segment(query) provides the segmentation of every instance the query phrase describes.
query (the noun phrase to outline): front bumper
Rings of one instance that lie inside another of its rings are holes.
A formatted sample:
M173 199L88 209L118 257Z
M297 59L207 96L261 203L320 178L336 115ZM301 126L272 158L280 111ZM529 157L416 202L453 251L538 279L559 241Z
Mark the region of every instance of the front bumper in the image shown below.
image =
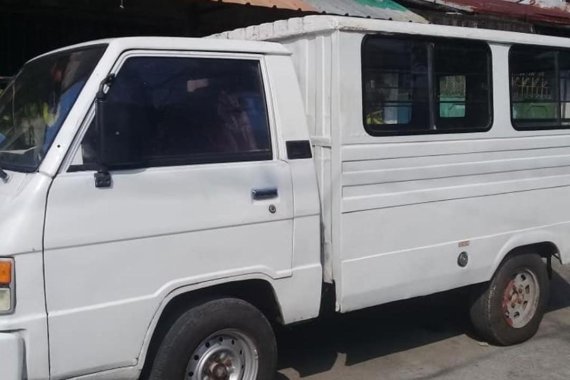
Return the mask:
M19 335L12 333L0 333L0 379L5 380L23 380L24 356L24 344L23 340Z

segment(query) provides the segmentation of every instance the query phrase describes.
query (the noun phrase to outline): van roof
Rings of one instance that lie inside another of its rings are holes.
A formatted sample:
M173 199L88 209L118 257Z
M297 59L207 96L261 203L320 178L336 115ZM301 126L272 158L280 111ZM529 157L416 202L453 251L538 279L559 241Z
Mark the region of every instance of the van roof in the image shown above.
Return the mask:
M566 38L524 33L495 30L417 23L338 16L312 15L253 26L225 32L211 36L218 38L249 40L265 40L272 41L295 40L311 34L321 34L338 30L350 32L365 33L401 33L413 35L424 35L473 39L510 44L516 43L565 47L570 47L570 39Z
M121 38L97 40L65 47L60 49L49 52L34 58L31 61L44 56L65 51L79 49L91 46L102 45L108 45L108 49L120 51L145 49L158 50L189 50L209 52L229 52L251 54L278 55L290 55L289 51L281 45L277 43L257 41L214 40L203 38L177 37L125 37Z

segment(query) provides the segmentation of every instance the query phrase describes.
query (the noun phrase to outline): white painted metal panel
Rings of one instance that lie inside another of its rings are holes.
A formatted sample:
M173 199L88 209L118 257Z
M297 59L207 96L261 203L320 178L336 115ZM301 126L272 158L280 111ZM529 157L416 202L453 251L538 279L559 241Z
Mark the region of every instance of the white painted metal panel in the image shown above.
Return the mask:
M4 380L20 380L23 378L24 368L24 345L22 339L17 334L11 333L0 333L0 377Z
M58 378L72 376L100 369L107 369L135 364L154 311L168 293L179 287L224 277L253 273L269 278L291 276L292 228L292 196L291 179L288 164L277 161L169 168L159 168L113 173L113 188L97 189L94 185L93 172L65 173L56 178L51 189L48 203L45 238L46 288L49 315L52 375ZM279 198L269 201L251 201L252 188L279 188ZM272 214L267 210L270 203L277 205L277 213ZM69 360L69 352L74 352L74 361Z
M292 274L289 280L280 280L273 283L278 301L281 305L282 316L285 323L291 323L315 317L319 314L323 272L322 264L320 207L314 158L298 159L290 159L284 146L287 141L309 141L309 134L305 115L298 111L303 109L302 97L297 82L297 75L289 57L273 55L264 57L267 67L267 76L270 98L270 113L274 114L276 135L280 159L288 164L291 172L293 204L293 237ZM302 298L298 298L299 291L303 294Z
M547 241L556 243L565 261L569 261L570 211L570 136L567 131L514 131L510 121L508 51L510 43L521 43L570 47L568 39L498 31L339 17L310 16L222 33L216 37L260 39L282 42L291 50L299 75L317 159L325 236L325 262L336 285L339 308L346 311L488 280L504 255L518 245ZM372 137L363 128L361 69L361 45L364 34L380 32L476 39L490 42L492 55L494 113L492 130L483 133ZM457 256L464 249L468 250L472 259L467 269L457 266ZM326 57L320 54L316 40L331 52Z
M331 283L333 279L332 246L333 233L331 227L333 203L331 197L331 179L330 174L331 146L325 142L331 140L331 118L334 111L330 98L332 82L332 42L329 35L312 35L302 39L287 41L282 41L295 57L294 63L301 90L306 122L313 145L314 157L314 164L316 168L319 182L318 193L320 201L321 218L327 222L322 223L322 261L325 281ZM321 143L315 143L316 135L321 139Z
M570 42L568 38L486 29L406 22L349 17L315 15L298 18L293 18L225 32L210 36L216 38L281 42L285 40L299 40L311 35L330 34L335 31L340 31L359 34L384 32L385 33L400 33L412 35L439 36L482 40L505 44L519 43L524 44L535 44L551 46L570 47Z
M13 314L0 315L0 333L19 331L18 340L18 348L7 342L10 353L6 358L0 352L0 360L10 361L13 355L17 355L21 367L17 369L26 375L28 379L45 379L49 372L45 301L43 275L42 234L46 195L51 179L39 173L26 174L8 171L9 178L8 182L0 182L0 228L2 238L0 240L0 256L14 257L15 267L15 309ZM7 368L12 368L13 363L7 364Z

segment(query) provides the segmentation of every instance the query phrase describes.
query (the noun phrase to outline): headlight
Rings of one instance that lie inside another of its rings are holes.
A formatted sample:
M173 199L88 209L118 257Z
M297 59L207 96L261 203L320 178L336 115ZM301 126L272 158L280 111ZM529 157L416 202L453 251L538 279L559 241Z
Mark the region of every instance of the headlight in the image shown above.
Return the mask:
M14 295L14 263L13 259L0 258L0 314L7 314L13 312L15 302Z

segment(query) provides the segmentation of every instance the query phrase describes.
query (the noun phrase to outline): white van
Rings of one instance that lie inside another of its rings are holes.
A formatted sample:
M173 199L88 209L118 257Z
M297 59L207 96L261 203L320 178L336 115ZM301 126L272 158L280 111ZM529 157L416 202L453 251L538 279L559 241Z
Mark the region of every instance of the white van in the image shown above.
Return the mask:
M28 62L0 98L0 212L0 380L27 379L272 379L277 356L272 324L290 324L318 317L323 291L332 291L340 313L473 284L472 320L481 337L499 346L520 343L537 331L547 303L552 258L568 263L570 255L570 41L562 38L429 25L322 16L312 16L234 31L209 39L157 38L126 38L82 44L44 55ZM272 40L280 43L227 40L236 38Z

